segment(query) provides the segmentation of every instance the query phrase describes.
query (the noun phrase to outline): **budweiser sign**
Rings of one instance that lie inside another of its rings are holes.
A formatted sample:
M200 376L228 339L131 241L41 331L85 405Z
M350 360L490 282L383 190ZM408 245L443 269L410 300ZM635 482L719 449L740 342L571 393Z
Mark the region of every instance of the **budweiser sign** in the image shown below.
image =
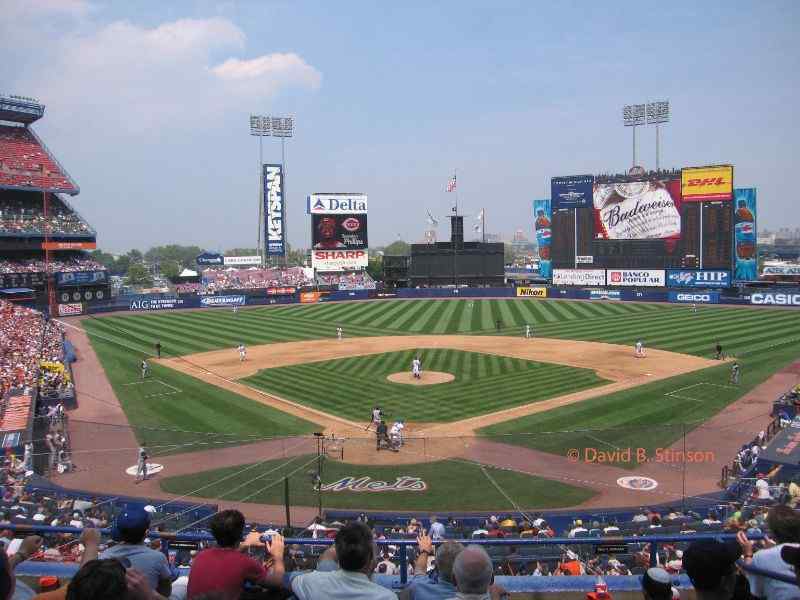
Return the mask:
M406 476L400 476L396 478L394 482L375 480L367 476L361 477L344 477L337 481L322 485L322 492L409 492L421 492L427 490L427 483L418 477Z
M595 185L594 194L594 207L597 212L599 228L596 237L603 239L658 239L681 236L681 217L674 198L664 183L659 181L642 181L637 182Z

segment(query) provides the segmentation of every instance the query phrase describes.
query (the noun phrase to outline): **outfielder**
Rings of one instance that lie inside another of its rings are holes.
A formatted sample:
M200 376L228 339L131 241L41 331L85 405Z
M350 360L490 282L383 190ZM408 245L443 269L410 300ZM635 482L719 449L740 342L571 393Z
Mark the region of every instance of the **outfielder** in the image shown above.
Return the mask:
M245 344L241 343L238 347L239 356L240 358L240 362L244 362L246 359L246 349Z
M343 331L342 327L337 327L336 330L337 339L340 340L342 340L343 336Z
M526 324L525 335L525 339L529 339L533 337L533 333L532 328L530 324Z
M692 306L692 311L693 313L697 313L697 307L696 303L693 303Z
M638 339L635 345L635 356L638 357L645 357L645 352L642 340Z
M738 362L734 361L731 368L730 383L734 385L739 385L740 377L740 368Z
M419 357L415 357L412 361L412 376L416 379L421 379L421 362Z
M141 378L144 379L148 376L149 372L149 366L146 360L144 358L141 362L140 366L141 370Z

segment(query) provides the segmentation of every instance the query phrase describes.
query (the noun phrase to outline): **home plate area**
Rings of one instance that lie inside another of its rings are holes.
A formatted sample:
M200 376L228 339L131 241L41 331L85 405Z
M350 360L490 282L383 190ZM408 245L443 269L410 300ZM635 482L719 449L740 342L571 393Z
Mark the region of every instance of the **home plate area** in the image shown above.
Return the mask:
M128 383L122 385L129 386L135 386L139 385L143 386L142 391L142 397L149 398L154 397L175 395L181 392L182 390L158 379L147 379Z
M665 393L665 396L689 401L702 402L707 398L709 394L713 394L713 389L709 390L706 386L713 388L720 388L733 389L735 386L703 382L698 383L687 386Z

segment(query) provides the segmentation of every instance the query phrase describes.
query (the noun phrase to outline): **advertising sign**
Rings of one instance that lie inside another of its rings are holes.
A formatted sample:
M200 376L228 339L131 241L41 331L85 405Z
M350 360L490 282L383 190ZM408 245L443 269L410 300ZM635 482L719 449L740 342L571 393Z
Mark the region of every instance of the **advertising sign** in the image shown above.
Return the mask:
M278 164L267 164L263 166L264 198L264 238L266 246L266 256L285 256L285 218L284 195L284 181L282 165Z
M516 293L517 297L526 297L547 298L547 288L543 287L516 287Z
M594 260L594 256L590 255L576 255L575 260L576 264L593 264Z
M58 287L65 286L87 285L96 284L104 284L107 280L107 271L83 271L81 272L60 272L56 273L56 283Z
M800 276L800 265L783 265L779 266L765 266L762 270L762 276Z
M534 227L539 256L539 273L542 278L550 279L552 275L551 248L551 203L549 199L533 200L534 223Z
M24 272L22 273L0 273L0 289L17 288L30 288L35 289L44 286L46 280L43 272L33 273L35 272Z
M680 195L680 182L676 180L654 180L596 184L594 188L593 203L595 214L595 239L635 240L636 239L679 239L681 234Z
M260 256L244 256L224 257L224 265L229 266L239 266L254 265L256 266L261 264L261 260Z
M604 286L606 281L606 274L604 269L553 269L553 285L560 285L595 286Z
M321 292L301 292L299 297L300 303L316 303L320 301L321 296Z
M663 287L666 283L665 270L607 270L607 285L613 286L650 287Z
M312 254L312 265L314 269L321 272L330 271L339 271L358 270L366 268L368 264L368 254L367 250L314 250Z
M83 307L82 303L69 303L65 304L58 304L58 312L59 316L72 316L81 315L83 312Z
M53 241L49 242L43 242L40 247L44 250L91 250L96 249L96 242L70 242L58 241L56 242Z
M129 310L134 311L149 311L164 310L180 308L184 305L184 300L176 297L134 297L129 304Z
M752 188L734 189L734 281L755 281L757 277L757 238L756 215L756 189Z
M667 287L702 288L725 288L731 285L730 271L718 270L667 270Z
M618 290L590 290L590 300L621 300L621 292Z
M201 306L241 306L246 304L246 297L243 295L231 295L229 296L210 296L202 297L200 301Z
M221 254L204 252L196 257L196 263L199 265L216 265L220 266L224 264L224 258Z
M752 293L750 296L750 300L751 304L756 305L796 306L800 306L800 293L780 293L767 292L763 293Z
M681 292L671 291L669 294L669 301L671 302L699 304L719 303L719 292Z
M308 214L367 214L367 194L361 193L313 193L307 199L307 210Z
M592 188L595 178L591 175L579 175L575 176L555 177L551 178L551 197L552 207L554 210L589 207L592 197Z
M733 191L733 168L730 164L720 166L683 168L681 172L681 193L683 201L731 200Z
M296 292L296 288L290 286L288 287L281 287L267 288L266 293L268 296L273 295L291 295Z
M332 215L314 214L312 218L312 249L317 250L350 249L364 249L368 248L367 229L367 214L342 214Z

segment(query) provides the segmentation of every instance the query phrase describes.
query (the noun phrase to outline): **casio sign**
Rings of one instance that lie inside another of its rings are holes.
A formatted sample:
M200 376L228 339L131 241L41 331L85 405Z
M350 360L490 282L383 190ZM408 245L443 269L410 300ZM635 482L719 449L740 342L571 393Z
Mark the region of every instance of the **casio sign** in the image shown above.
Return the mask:
M763 305L800 306L800 294L772 293L753 293L750 298L751 300L751 304Z
M677 300L687 302L711 302L711 296L708 294L697 294L681 293L677 295Z

